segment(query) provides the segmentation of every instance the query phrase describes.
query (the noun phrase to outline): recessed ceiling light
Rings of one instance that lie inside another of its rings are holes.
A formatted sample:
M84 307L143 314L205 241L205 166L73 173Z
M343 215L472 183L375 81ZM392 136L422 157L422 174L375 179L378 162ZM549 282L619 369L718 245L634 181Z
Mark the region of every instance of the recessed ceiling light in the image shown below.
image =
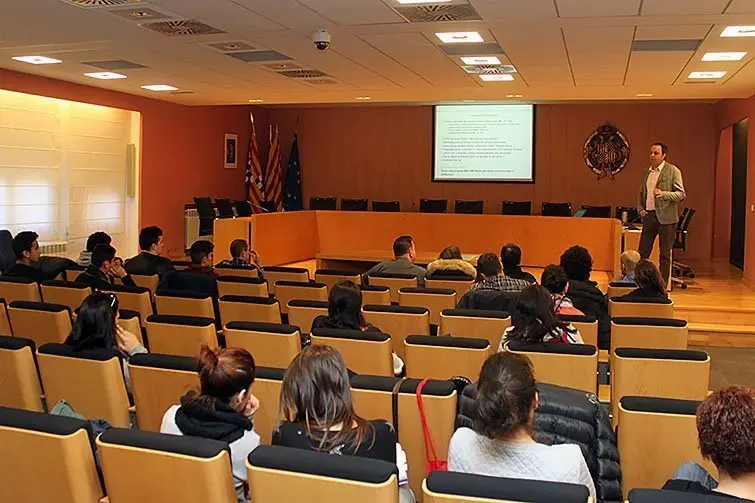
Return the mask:
M90 77L103 80L122 79L128 78L126 76L118 73L112 72L95 72L91 73L86 73L83 75Z
M740 61L746 56L747 52L708 52L702 57L702 61Z
M248 102L251 103L259 103L263 102L263 99L249 99Z
M514 81L513 75L509 74L484 74L480 75L480 79L487 82L495 82L510 81Z
M638 93L637 92L636 97L652 97L655 95L652 93Z
M57 59L38 55L31 56L20 56L12 57L12 59L18 61L37 65L46 64L53 64L62 63L62 60Z
M435 33L436 37L441 40L441 42L449 44L458 43L479 43L484 42L483 37L477 32L443 32L441 33Z
M728 73L725 71L693 71L688 76L689 79L718 79L723 77Z
M356 100L371 100L371 97L367 96L358 96L357 95Z
M522 98L522 95L520 94L508 94L507 93L506 98Z
M751 37L755 36L755 26L727 26L722 32L720 36L723 37Z
M145 85L141 86L142 89L154 91L174 91L179 89L173 86L161 84L156 84L158 85Z
M460 57L461 61L466 65L500 65L501 63L498 57L492 56L483 56L479 57Z

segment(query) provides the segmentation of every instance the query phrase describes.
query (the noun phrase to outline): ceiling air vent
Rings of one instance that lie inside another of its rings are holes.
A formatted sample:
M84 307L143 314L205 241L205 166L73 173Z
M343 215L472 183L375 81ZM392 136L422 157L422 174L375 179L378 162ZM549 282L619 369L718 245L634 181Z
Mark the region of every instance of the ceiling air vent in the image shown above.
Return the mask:
M164 19L174 17L154 9L153 8L141 7L142 8L137 8L114 10L109 11L113 14L135 22L145 22L160 19Z
M229 56L249 63L253 63L277 61L284 61L292 59L287 56L276 51L268 50L262 50L258 51L248 51L225 53Z
M62 0L68 3L79 7L86 8L94 8L111 7L128 5L132 4L141 3L142 0Z
M395 7L396 11L410 22L434 22L457 21L473 21L482 19L473 7L468 4L453 4L451 5L438 4L434 5L426 5L399 7Z
M516 73L516 68L512 65L466 65L461 67L468 73L473 74L507 74Z
M205 44L214 49L224 52L246 51L255 50L255 47L248 43L243 41L230 41L226 42L220 42Z
M100 61L84 62L84 64L105 70L111 71L142 68L146 68L146 66L136 63L124 60L109 60L105 61Z
M170 36L188 36L226 33L221 30L215 28L195 20L180 20L178 21L167 21L152 23L141 24L142 27Z
M289 70L276 72L283 76L294 79L302 79L306 80L313 79L323 79L324 77L328 77L328 75L318 70L304 69L297 70Z

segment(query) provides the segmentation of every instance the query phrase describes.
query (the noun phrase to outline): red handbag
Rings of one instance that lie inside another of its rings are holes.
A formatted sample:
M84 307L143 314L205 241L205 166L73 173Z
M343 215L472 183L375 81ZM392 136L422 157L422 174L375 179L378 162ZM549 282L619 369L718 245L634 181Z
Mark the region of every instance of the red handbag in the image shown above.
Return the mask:
M416 391L416 397L424 436L427 465L427 475L432 471L447 471L448 465L447 461L438 459L433 440L429 430L424 410L422 395L422 390L429 379L423 379L418 385Z

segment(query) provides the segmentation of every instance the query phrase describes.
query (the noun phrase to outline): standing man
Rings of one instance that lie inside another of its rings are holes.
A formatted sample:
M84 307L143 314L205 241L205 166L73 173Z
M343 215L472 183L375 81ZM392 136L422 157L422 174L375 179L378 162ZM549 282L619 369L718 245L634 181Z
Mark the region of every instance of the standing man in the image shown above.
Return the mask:
M650 166L644 172L638 200L638 211L643 220L643 227L639 247L639 252L642 258L646 259L650 256L656 235L659 237L660 270L665 283L670 276L671 264L671 253L679 217L677 203L686 198L681 171L674 165L666 161L668 148L664 143L656 142L650 147Z

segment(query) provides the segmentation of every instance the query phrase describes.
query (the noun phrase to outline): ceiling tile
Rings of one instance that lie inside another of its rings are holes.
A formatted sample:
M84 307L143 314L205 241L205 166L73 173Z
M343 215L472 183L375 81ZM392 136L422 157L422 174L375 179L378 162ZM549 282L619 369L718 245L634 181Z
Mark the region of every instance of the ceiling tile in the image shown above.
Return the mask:
M630 27L582 27L565 29L564 33L567 44L567 48L577 86L584 85L622 85L630 51L634 29Z
M253 63L256 62L262 62L281 61L290 60L291 58L275 51L267 50L262 51L249 51L229 53L227 55L242 61Z
M666 52L673 51L694 52L700 45L703 40L695 39L659 40L640 40L635 38L632 44L632 51L639 52Z
M525 20L556 19L556 12L553 0L502 1L500 0L470 0L470 2L484 20Z
M642 16L676 16L693 15L722 14L730 0L644 0L642 6Z
M626 78L625 85L635 87L639 89L660 86L671 86L677 77L681 74L691 55L690 53L659 52L632 52Z
M380 0L298 0L304 5L325 18L341 26L349 26L394 23L403 23L407 22Z
M755 14L755 1L751 0L733 0L727 9L725 14Z
M503 47L506 55L529 86L550 85L559 85L572 86L573 82L561 31L557 26L547 26L537 30L528 29L524 27L512 29L493 29L493 34Z
M585 0L555 0L560 18L601 17L628 16L636 16L639 11L641 0L611 0L607 1Z
M635 35L635 40L665 40L688 39L703 39L711 29L711 25L675 25L673 26L638 26Z
M261 16L245 6L229 0L213 0L209 3L205 0L162 0L159 6L190 19L195 19L227 32L240 31L248 32L262 30L275 30L282 29L285 27Z

